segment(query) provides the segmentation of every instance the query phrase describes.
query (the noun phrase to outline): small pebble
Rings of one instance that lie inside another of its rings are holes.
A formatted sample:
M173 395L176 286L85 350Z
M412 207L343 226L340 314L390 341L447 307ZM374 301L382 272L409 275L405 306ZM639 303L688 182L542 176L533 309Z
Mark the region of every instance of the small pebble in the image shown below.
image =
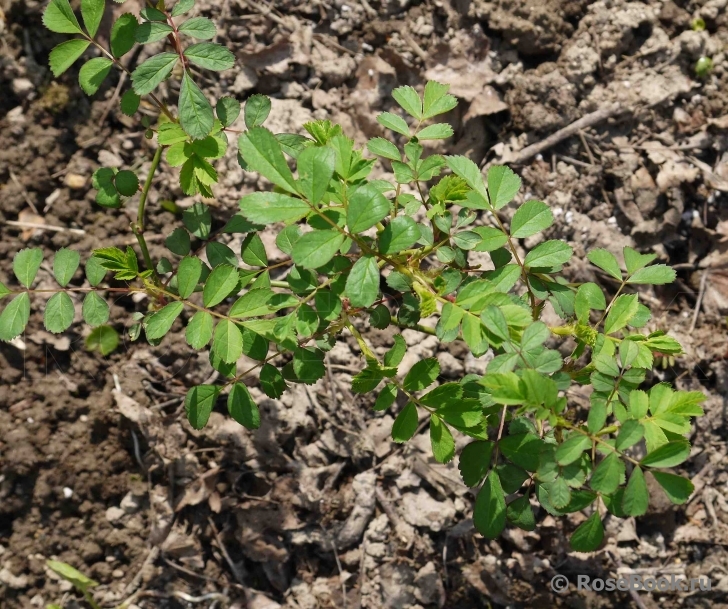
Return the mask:
M64 487L62 490L63 494L66 499L70 499L73 495L74 494L72 489L68 487Z
M65 178L65 185L72 190L76 190L84 188L86 184L86 178L78 174L72 173L68 173Z

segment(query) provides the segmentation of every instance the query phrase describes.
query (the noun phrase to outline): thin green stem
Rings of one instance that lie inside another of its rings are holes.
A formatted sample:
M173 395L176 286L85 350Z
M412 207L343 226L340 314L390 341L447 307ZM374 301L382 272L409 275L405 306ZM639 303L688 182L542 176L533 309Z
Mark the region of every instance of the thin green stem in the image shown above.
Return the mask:
M151 258L144 234L145 226L145 208L147 199L154 175L160 163L162 153L164 148L160 145L157 149L153 158L152 163L141 193L138 205L137 221L131 227L141 250L147 269L151 270L155 279L155 283L160 285L161 281Z

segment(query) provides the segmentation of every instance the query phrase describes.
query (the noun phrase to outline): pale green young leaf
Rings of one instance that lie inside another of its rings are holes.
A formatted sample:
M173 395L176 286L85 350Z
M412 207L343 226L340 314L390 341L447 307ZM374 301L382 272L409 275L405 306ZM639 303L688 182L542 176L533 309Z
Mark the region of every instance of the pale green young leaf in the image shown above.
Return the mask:
M659 264L639 269L626 281L630 284L638 284L661 285L672 283L676 277L676 273L674 269L663 264Z
M512 201L520 188L521 184L521 179L508 166L493 166L488 169L487 177L489 200L492 206L496 209L500 209Z
M367 144L367 148L372 154L396 161L401 161L402 156L398 148L391 142L381 137L376 137L369 140Z
M636 420L639 420L647 416L649 401L647 393L640 390L632 390L629 395L629 411L632 418Z
M398 253L413 246L417 242L421 235L417 224L410 216L398 216L391 221L379 235L380 251L385 254L391 254Z
M45 27L51 31L56 33L83 34L80 25L72 9L68 0L51 0L43 14L42 21Z
M504 494L499 477L495 470L491 470L487 476L483 485L477 496L473 512L473 523L476 529L485 537L489 539L495 538L503 531L506 521L506 507Z
M149 22L147 21L140 24L135 31L135 41L141 44L153 43L166 38L169 34L173 33L173 29L169 24L160 22Z
M295 264L304 268L313 269L319 268L329 262L336 254L344 241L345 236L336 230L316 230L304 234L295 244L292 251L292 258Z
M527 352L539 348L547 341L550 336L550 332L548 327L544 322L538 321L528 326L524 331L521 338L521 350Z
M590 485L593 490L609 495L616 491L619 486L623 483L625 474L625 464L617 453L613 452L603 458L593 471L590 481Z
M230 265L222 264L213 269L206 281L203 291L203 302L206 307L212 307L220 303L231 294L238 284L239 278L238 272L236 268Z
M85 27L90 36L94 38L96 34L105 10L105 0L81 0L81 11Z
M187 418L191 426L195 429L199 430L204 428L208 421L211 413L214 407L220 392L220 388L212 385L199 385L189 389L185 398L185 409Z
M599 286L591 282L580 285L575 296L574 307L577 318L583 322L588 321L590 310L604 310L606 307L606 302L604 294Z
M235 63L235 58L232 52L226 47L215 43L204 42L191 45L184 50L184 56L194 64L202 68L217 71L222 71L227 70L233 67Z
M604 537L604 528L598 511L596 511L575 530L570 539L570 545L573 550L577 552L594 552L601 544Z
M570 464L579 459L584 451L592 446L592 440L587 436L579 433L575 433L560 445L558 447L555 454L556 460L560 465L565 466Z
M77 251L63 248L55 253L53 260L53 272L56 279L62 287L66 287L72 278L79 266L80 260L80 256Z
M652 471L651 474L662 488L665 492L669 500L674 504L680 505L686 503L694 491L694 485L690 480L674 474L664 472Z
M102 325L93 329L86 339L85 344L86 349L90 351L97 351L104 357L113 352L119 346L119 335L115 329L108 325Z
M234 420L246 428L251 430L258 429L261 423L261 419L259 410L248 389L243 383L234 383L229 395L227 403L229 413Z
M475 227L471 230L479 235L482 240L474 247L474 251L483 251L488 252L496 250L504 246L507 242L508 236L498 228L485 226L487 227Z
M370 228L383 219L390 213L390 202L377 188L372 185L368 184L357 189L349 200L347 211L347 224L350 231L354 234L358 234Z
M184 304L180 302L173 302L166 305L160 310L150 316L145 329L146 335L149 340L155 340L160 339L168 333L173 324L184 308Z
M446 156L445 159L447 165L451 170L455 174L464 180L470 188L474 190L482 199L484 206L479 208L487 209L489 200L482 174L476 164L465 156ZM478 207L473 205L462 203L469 207Z
M223 319L216 326L213 337L213 348L217 356L227 363L234 363L239 359L243 351L243 338L240 330L234 323L227 319Z
M213 22L209 19L202 17L193 17L181 24L178 29L179 32L196 39L203 40L211 40L216 34L216 28Z
M216 105L216 112L217 116L224 127L228 127L234 123L239 116L241 109L241 103L232 97L227 96L219 99Z
M454 135L453 127L446 123L435 123L437 124L430 125L421 130L417 135L418 140L423 141L429 140L446 139Z
M63 562L53 560L49 560L45 562L49 569L70 583L79 590L84 593L90 588L98 586L99 584L68 564Z
M553 267L558 267L568 262L571 258L573 254L573 248L563 241L559 240L548 240L538 245L526 255L524 262L525 266L534 268Z
M425 84L423 103L423 119L428 119L440 114L445 113L453 109L457 106L457 100L454 96L447 94L450 85L444 85L434 81L430 81Z
M262 125L268 117L272 107L270 98L264 95L259 94L255 94L248 98L245 104L244 117L244 121L247 128L251 129Z
M29 289L35 278L43 260L43 254L41 248L26 248L17 252L13 260L13 270L16 277L21 284Z
M301 219L311 212L311 207L303 200L279 193L271 192L256 192L242 198L239 203L242 215L252 222L263 225L278 222L291 223Z
M633 471L626 486L622 500L622 508L627 516L642 516L647 512L649 501L649 494L645 479L644 473L640 467L636 466Z
M118 17L112 27L110 35L110 48L114 57L119 58L126 54L132 49L135 43L135 35L136 29L139 25L136 17L128 12ZM176 60L177 54L169 54L174 56ZM155 87L152 87L148 92Z
M92 95L96 93L106 77L109 73L113 64L111 60L105 57L97 57L86 62L81 68L79 72L79 83L83 91L88 95Z
M213 335L213 327L214 323L212 315L205 311L197 311L189 321L186 329L185 336L187 342L193 349L200 350L208 345Z
M0 283L0 299L1 299L8 295L12 293L1 281Z
M410 86L403 86L395 88L392 92L392 96L399 105L411 116L419 120L422 120L422 101L416 90Z
M30 298L26 291L17 296L4 308L0 314L0 341L11 341L23 332L28 322L30 313Z
M405 136L409 136L409 127L403 118L389 112L383 112L377 116L377 120L382 126Z
M617 259L612 253L605 249L601 248L597 248L588 252L587 257L591 263L598 267L614 278L620 281L622 280L622 274Z
M418 425L418 417L416 404L410 402L400 411L393 424L391 434L393 440L398 443L404 443L413 437Z
M202 270L202 263L198 258L187 256L180 261L177 274L178 282L178 288L179 296L184 299L189 298L196 288L201 276Z
M416 362L404 378L403 385L404 389L410 392L423 390L433 383L439 374L440 370L440 364L436 358L427 358Z
M619 376L620 370L614 357L603 352L592 358L592 361L597 371L610 377L615 378Z
M135 69L131 76L133 89L139 95L145 95L152 92L156 87L170 75L179 57L176 53L163 52L146 60Z
M295 181L284 156L279 142L270 131L262 127L253 127L239 137L238 142L239 150L249 169L257 172L279 187L293 194L297 194Z
M141 100L140 96L132 89L128 89L123 95L120 102L120 108L123 114L130 116L134 115L138 110Z
M179 99L179 113L180 123L185 131L194 139L198 140L207 137L212 129L214 122L213 109L208 99L186 71L182 78Z
M303 150L297 158L298 181L299 193L313 205L318 204L324 196L327 190L335 169L336 157L334 150L327 147L310 147Z
M171 15L172 17L176 17L184 14L188 12L193 8L195 4L195 0L179 0L176 4L172 10Z
M454 439L447 425L441 421L439 417L435 415L431 415L430 420L430 438L434 459L440 463L448 463L454 456L455 446Z
M628 274L632 275L655 260L657 258L656 254L641 254L632 248L627 246L623 248L623 253Z
M68 329L73 322L75 312L73 303L69 295L65 292L58 292L51 297L46 304L44 315L44 326L49 332L57 334L63 332Z
M490 468L491 458L494 446L493 442L487 441L477 441L471 443L464 447L460 454L459 461L459 470L465 484L470 487L476 487L485 476Z
M481 313L481 318L485 326L490 333L502 341L508 341L510 337L506 319L501 309L494 305L487 305ZM499 344L495 339L491 339L495 342Z
M608 312L604 325L604 333L608 335L625 328L634 315L637 313L639 304L637 294L627 295L622 294L616 298Z
M109 304L96 292L89 292L84 299L82 309L82 315L85 322L92 327L100 326L108 321L109 317Z
M665 468L670 467L674 467L684 462L690 456L690 444L686 441L673 441L663 445L650 452L641 460L640 464L644 466Z
M552 225L553 221L553 215L551 211L545 203L538 201L532 200L525 203L517 209L511 222L510 233L513 238L526 238L544 230Z
M49 56L49 65L53 74L56 78L65 72L84 52L90 44L90 41L79 39L71 39L60 44L53 48Z

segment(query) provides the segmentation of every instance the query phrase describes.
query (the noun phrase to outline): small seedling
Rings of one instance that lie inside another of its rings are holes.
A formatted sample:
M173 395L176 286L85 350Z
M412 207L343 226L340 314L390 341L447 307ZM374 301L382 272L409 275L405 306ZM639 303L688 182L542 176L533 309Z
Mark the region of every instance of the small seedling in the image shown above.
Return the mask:
M701 56L695 65L695 73L699 78L703 79L710 75L713 69L713 62L711 58L706 56Z
M93 327L106 328L110 311L103 294L146 293L150 306L130 319L128 337L158 345L176 323L184 326L190 348L207 352L222 381L189 388L184 405L190 426L201 430L223 394L231 417L251 430L260 426L261 414L244 380L253 375L266 395L278 399L293 383L313 384L326 374L325 355L345 331L356 337L365 367L351 380L354 394L375 394L374 410L394 412L393 441L408 442L426 417L434 459L445 464L456 458L455 433L472 439L457 457L462 478L476 496L473 519L478 532L492 539L508 525L533 531L544 511L557 517L585 510L589 516L570 536L573 551L593 551L603 542L602 507L619 518L646 514L649 501L646 474L653 476L673 503L685 503L694 489L691 481L669 471L690 457L691 418L703 415L701 392L677 391L665 382L641 390L657 357L681 355L680 343L662 331L646 331L652 315L637 288L673 282L675 271L626 246L621 261L606 249L591 250L586 258L619 287L611 297L596 283L572 284L562 274L573 255L572 247L560 238L546 239L524 256L518 243L551 228L555 216L545 203L531 199L517 206L509 222L506 209L517 197L522 182L508 166L491 167L484 178L478 166L466 157L427 154L426 142L450 138L452 127L431 120L456 108L447 86L428 81L422 95L408 85L393 90L394 99L404 112L382 112L376 119L390 137L374 137L362 151L329 120L302 124L306 135L273 133L263 126L272 108L268 97L251 95L243 106L230 96L211 103L193 80L198 70L229 70L235 62L227 48L206 41L186 45L187 38L210 39L216 34L213 23L202 17L185 18L195 0L181 0L170 9L162 2L141 10L142 22L123 14L112 27L109 50L94 40L105 1L82 0L83 31L67 0L51 0L43 19L51 31L78 34L51 52L51 67L58 76L91 47L102 53L80 68L80 84L88 94L97 91L112 68L126 69L118 59L137 44L166 40L171 48L149 58L131 72L131 87L121 98L121 111L135 116L143 97L158 110L158 119L142 122L157 146L147 176L106 167L95 171L96 202L111 212L136 200L137 216L131 227L139 248L102 247L85 263L86 283L80 281L78 254L63 248L51 262L59 288L45 303L45 327L53 333L66 331L74 321L73 293L85 293L82 318ZM160 162L178 168L184 194L211 198L219 176L213 162L225 154L231 136L237 136L237 158L244 170L266 177L274 189L243 196L238 213L220 226L205 203L197 203L182 213L182 225L165 237L168 255L153 261L145 239L145 206ZM434 356L418 362L409 371L399 370L408 346L400 333L394 333L392 348L378 356L367 341L366 326L419 329L445 343L461 341L475 357L493 352L485 373L438 384L441 369ZM18 252L12 266L19 285L12 289L0 285L0 294L13 297L0 316L0 340L11 340L23 332L29 319L33 283L44 256L40 248ZM180 73L176 115L155 92L162 82ZM271 261L260 234L268 227L276 232L276 246L286 257ZM369 178L377 161L393 171L393 180ZM573 389L588 388L589 408L582 408L571 399ZM548 302L561 320L557 326L541 321ZM231 250L231 235L243 235L240 251ZM102 351L108 340L100 335L94 341ZM568 357L555 347L574 345ZM240 367L241 355L257 363ZM631 449L645 445L644 457Z

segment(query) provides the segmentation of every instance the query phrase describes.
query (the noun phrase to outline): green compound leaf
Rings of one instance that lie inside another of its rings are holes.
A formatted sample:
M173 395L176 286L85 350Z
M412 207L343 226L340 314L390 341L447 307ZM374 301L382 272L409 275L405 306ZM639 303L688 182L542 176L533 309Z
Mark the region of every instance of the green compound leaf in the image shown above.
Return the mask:
M662 472L652 471L652 475L665 492L668 498L672 503L680 505L686 503L694 491L694 485L690 480L674 474Z
M130 197L137 193L139 189L139 180L136 174L129 170L120 170L115 176L114 183L117 190L122 196Z
M267 96L259 94L254 94L245 102L244 119L245 125L249 130L262 125L269 116L271 109L271 101Z
M453 436L448 427L443 423L439 417L435 415L431 415L430 420L430 437L434 459L440 463L448 463L454 457L455 445Z
M433 383L439 374L440 370L440 364L436 358L427 358L416 363L407 374L403 382L403 386L405 390L410 392L423 390Z
M96 292L89 292L84 299L82 309L82 315L85 322L92 327L100 326L108 321L109 317L109 304Z
M79 83L83 91L88 95L92 95L96 93L106 77L108 75L113 64L112 60L104 57L98 57L90 60L83 65L79 72Z
M73 303L69 295L65 292L60 292L53 295L47 302L44 314L44 326L50 332L56 334L63 332L68 329L73 322L75 312Z
M487 473L490 467L492 453L494 446L493 442L487 441L477 441L469 444L461 451L459 461L459 470L465 484L470 487L474 487L478 485Z
M216 28L213 22L209 19L202 17L195 17L190 19L189 19L179 26L179 32L199 40L211 40L216 34Z
M261 388L266 395L273 399L279 399L287 389L287 385L283 376L277 368L270 364L266 363L261 367L260 374L260 380Z
M627 516L642 516L647 512L649 501L649 495L645 479L644 474L641 468L636 466L634 469L626 486L622 500L622 508Z
M180 261L177 274L178 282L178 291L181 298L185 299L192 295L199 282L202 271L202 263L198 258L187 256Z
M392 96L403 109L411 116L421 121L423 117L422 101L416 90L410 86L402 86L392 90Z
M344 242L345 236L337 231L333 230L322 230L306 233L295 243L292 252L292 258L295 264L304 268L313 269L319 268L329 262L336 254Z
M227 403L229 412L234 420L249 430L259 429L261 423L260 412L247 387L241 383L235 383L230 392Z
M133 47L135 43L135 33L139 24L135 16L127 13L120 16L115 22L112 27L110 37L110 45L111 51L114 57L119 58L129 52Z
M216 114L224 127L228 127L233 124L240 114L241 108L240 102L232 97L221 97L216 104Z
M138 110L141 100L140 96L133 91L133 89L129 89L123 95L120 102L120 108L123 114L130 116L134 115Z
M640 464L644 466L655 467L674 467L684 462L690 456L690 444L686 441L674 441L663 445L656 449L650 452L641 460Z
M388 112L383 112L377 116L377 121L383 126L405 136L409 136L409 128L406 122L400 117Z
M214 71L222 71L227 70L233 67L235 62L234 56L228 48L215 43L204 42L191 45L185 49L184 56L197 66Z
M503 166L494 166L488 169L487 178L489 199L492 206L496 209L500 209L512 201L520 188L521 184L521 180L509 167Z
M364 255L353 266L346 281L345 288L345 292L349 299L351 306L358 307L370 307L376 299L379 293L380 281L380 271L375 257L370 255Z
M476 499L473 514L473 525L485 538L492 539L498 536L504 529L506 522L506 507L504 494L498 474L492 469L487 476L483 485Z
M403 443L411 439L417 429L418 421L417 406L410 401L400 412L393 423L391 435L393 440L398 443Z
M198 311L193 316L188 323L185 334L186 341L193 349L200 350L208 345L213 335L213 329L214 323L212 315L205 311Z
M299 176L298 183L300 194L312 204L318 204L324 196L327 190L335 169L336 156L333 149L325 147L309 147L301 152L297 160L297 167Z
M676 273L674 269L662 264L651 266L637 270L626 282L630 284L639 284L662 285L672 283L676 277Z
M558 267L568 262L571 258L573 254L573 248L567 244L560 240L550 240L540 244L528 253L525 259L524 264L528 267L534 267L538 268L549 267Z
M580 552L591 552L596 550L602 542L604 537L604 528L599 513L595 511L592 515L577 528L572 535L570 541L571 548L575 551Z
M78 252L64 248L54 254L53 265L53 272L56 279L62 287L66 287L72 278L79 266L80 262L80 256Z
M213 108L207 98L196 84L192 80L186 71L183 76L180 90L179 103L180 123L185 131L194 139L198 140L204 138L211 132L214 122Z
M78 34L83 34L80 25L72 9L68 0L51 0L43 14L42 22L46 28L53 32L59 33Z
M638 312L639 304L637 294L627 295L623 295L618 296L612 305L607 315L604 325L604 333L608 335L618 331L626 327L634 315Z
M203 429L207 423L214 407L220 392L220 388L212 385L199 385L188 390L185 400L185 409L187 418L191 426L197 430Z
M553 222L553 215L551 211L545 203L531 200L533 201L528 201L518 208L513 217L510 229L512 238L527 238L551 226Z
M43 254L41 249L37 248L21 249L15 256L13 260L13 270L16 277L21 284L29 289L35 278L43 260Z
M156 22L144 22L136 28L135 35L136 43L145 44L155 42L166 38L171 33L174 31L172 27L166 23Z
M377 188L370 184L368 184L357 189L350 198L347 211L347 224L350 231L354 234L358 234L370 228L382 220L389 214L390 208L390 202Z
M105 8L105 0L81 0L81 11L83 20L87 31L93 39L96 35L97 31L103 16Z
M236 268L226 264L223 264L216 267L210 274L205 284L203 291L203 302L206 307L212 307L220 303L231 294L238 284L239 278L238 272Z
M292 194L297 194L295 181L284 156L279 142L270 131L262 127L253 127L247 132L241 135L238 140L239 151L246 163L249 170L257 172L276 185ZM252 218L248 218L252 221L257 222Z
M391 221L379 235L380 247L381 253L388 254L398 253L413 246L421 236L419 228L416 222L410 216L398 216Z
M30 299L28 293L24 292L13 299L0 314L0 341L11 341L23 332L28 322L30 313Z
M56 78L65 72L84 52L90 44L90 42L82 39L73 39L64 42L55 47L51 52L49 56L49 65L53 74Z
M98 351L102 356L106 357L118 347L119 343L119 335L114 328L108 325L103 325L93 329L86 339L85 344L86 349L90 351Z
M145 332L148 340L157 340L163 338L169 331L173 324L184 308L184 304L180 302L174 302L164 306L162 309L150 316L146 324Z
M213 348L217 356L223 361L227 363L233 363L237 361L242 354L243 348L243 338L240 330L235 323L223 318L218 324L215 330L213 338Z
M615 492L620 485L624 482L625 470L625 464L617 453L613 452L604 458L597 466L592 474L590 481L590 485L593 490L609 495Z
M598 267L614 278L620 281L622 280L622 274L616 257L606 249L599 248L591 251L587 255L587 257L591 263Z
M132 85L135 92L139 95L145 95L152 92L156 87L170 75L179 58L178 54L166 52L154 56L148 59L138 66L132 74Z

